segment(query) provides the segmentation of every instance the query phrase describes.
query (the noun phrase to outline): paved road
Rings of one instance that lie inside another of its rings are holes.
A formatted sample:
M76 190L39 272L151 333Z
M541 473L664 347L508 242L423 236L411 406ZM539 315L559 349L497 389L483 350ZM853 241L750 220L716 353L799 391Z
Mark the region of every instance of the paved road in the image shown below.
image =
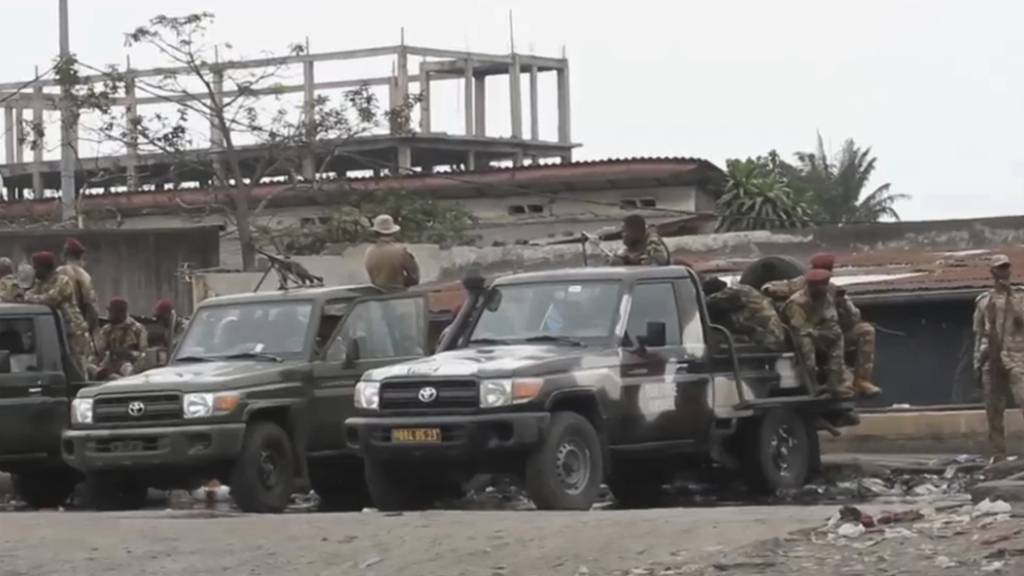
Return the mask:
M63 575L146 576L222 574L287 574L291 576L356 574L377 575L539 575L611 574L649 565L713 559L729 550L803 528L821 525L836 507L764 507L682 508L639 511L604 510L581 513L435 511L394 516L375 513L347 514L291 514L276 516L207 513L202 511L115 513L69 512L29 512L0 514L0 575Z

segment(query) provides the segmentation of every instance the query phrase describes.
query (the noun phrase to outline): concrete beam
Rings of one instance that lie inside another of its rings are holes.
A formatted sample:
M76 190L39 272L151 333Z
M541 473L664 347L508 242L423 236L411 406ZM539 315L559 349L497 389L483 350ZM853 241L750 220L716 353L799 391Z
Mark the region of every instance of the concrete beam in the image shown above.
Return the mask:
M538 100L539 90L538 67L534 66L530 66L530 107L531 125L530 138L535 141L540 139L539 118L539 104Z
M136 101L136 84L134 76L128 75L125 81L125 99L128 103L125 107L125 116L127 128L126 155L126 185L129 191L139 190L140 184L138 177L138 159L139 155L138 142L138 107Z
M420 133L427 134L431 132L431 111L430 84L431 76L430 72L421 66L418 86L420 98Z
M474 125L476 104L474 101L474 78L473 74L474 66L472 60L467 60L464 67L465 71L464 80L464 117L465 115L464 126L466 135L473 135L475 130Z
M10 107L4 107L4 132L5 164L15 164L15 140L14 117L14 110Z
M519 55L513 55L509 70L510 103L511 109L511 124L512 138L517 139L522 139L523 135L522 122L522 101L521 78L521 69Z
M482 75L474 76L474 95L475 101L474 105L475 123L475 136L482 138L486 136L486 76Z
M12 127L15 137L15 162L19 164L24 163L24 152L26 136L24 128L24 122L23 109L18 106L15 111L14 123Z
M557 72L558 123L558 141L567 144L571 142L571 100L568 63L565 67Z
M36 199L42 198L44 193L43 172L43 158L44 142L40 141L36 141L33 149L32 180L33 194ZM44 113L43 87L37 85L33 87L33 123L41 125L45 122Z
M315 99L316 95L314 69L314 62L310 61L303 63L304 94L303 101L304 127L306 143L313 143L317 138L315 112ZM314 181L316 174L316 160L311 147L303 156L302 165L302 175L308 181Z

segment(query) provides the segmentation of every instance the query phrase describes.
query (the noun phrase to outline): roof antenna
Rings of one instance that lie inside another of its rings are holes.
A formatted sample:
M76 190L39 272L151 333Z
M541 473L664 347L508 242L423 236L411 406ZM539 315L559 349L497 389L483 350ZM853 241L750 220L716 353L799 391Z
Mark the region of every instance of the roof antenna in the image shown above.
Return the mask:
M515 53L514 24L513 13L511 9L509 11L509 29L510 51L513 55Z
M400 30L400 44L401 46L405 46L405 29L403 25Z

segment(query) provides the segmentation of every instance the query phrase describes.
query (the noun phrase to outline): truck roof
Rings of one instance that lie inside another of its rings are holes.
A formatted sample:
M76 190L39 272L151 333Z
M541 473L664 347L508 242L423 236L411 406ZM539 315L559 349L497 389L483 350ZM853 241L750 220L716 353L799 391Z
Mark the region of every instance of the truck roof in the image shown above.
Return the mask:
M45 305L20 303L0 303L0 316L19 315L48 315L52 313L51 309Z
M236 294L215 297L202 301L201 306L206 306L260 302L297 301L315 301L320 302L342 298L357 298L377 295L381 293L379 289L371 285L351 285L347 286L319 287L300 288L263 292L256 292Z
M689 268L682 266L632 266L630 267L598 267L576 268L554 270L516 274L497 278L494 282L495 286L544 282L575 281L632 281L652 279L673 279L683 277L690 277L693 273Z

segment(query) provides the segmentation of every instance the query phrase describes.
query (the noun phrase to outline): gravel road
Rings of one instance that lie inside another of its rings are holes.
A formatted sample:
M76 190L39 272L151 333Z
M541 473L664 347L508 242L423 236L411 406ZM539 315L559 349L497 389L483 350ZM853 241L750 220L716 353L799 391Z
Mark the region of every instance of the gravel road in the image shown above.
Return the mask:
M55 512L23 512L0 514L0 575L64 575L145 576L227 574L348 575L512 575L643 574L646 567L710 561L753 543L822 524L835 510L835 506L774 506L764 507L680 508L637 511L602 510L580 513L430 511L392 516L376 513L344 514L294 514L263 516L197 511L150 511L131 513Z

